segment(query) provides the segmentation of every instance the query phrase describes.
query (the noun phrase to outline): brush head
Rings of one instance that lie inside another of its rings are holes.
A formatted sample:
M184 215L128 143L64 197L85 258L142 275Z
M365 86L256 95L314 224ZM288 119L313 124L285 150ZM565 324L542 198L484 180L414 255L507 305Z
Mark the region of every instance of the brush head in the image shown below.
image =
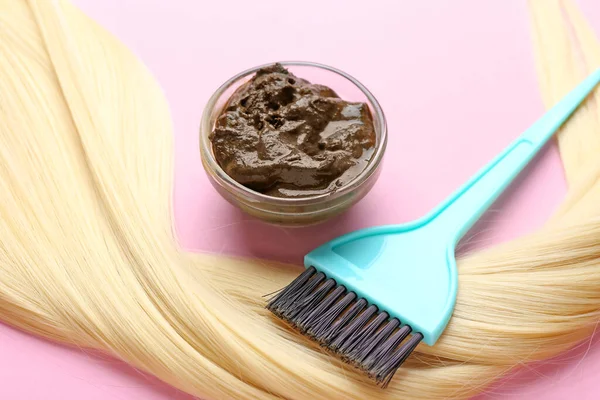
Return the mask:
M347 363L361 370L385 389L397 370L423 339L422 333L412 331L411 327L392 317L385 310L379 310L377 306L358 296L313 267L309 268L268 302L267 308L277 316L305 335L316 341L323 347L334 353Z
M428 225L426 219L411 224L384 226L359 230L337 238L317 248L305 256L306 271L269 301L267 308L301 332L361 370L385 388L395 373L421 341L430 346L436 342L446 327L454 308L457 289L457 277L453 241L444 240L435 225Z

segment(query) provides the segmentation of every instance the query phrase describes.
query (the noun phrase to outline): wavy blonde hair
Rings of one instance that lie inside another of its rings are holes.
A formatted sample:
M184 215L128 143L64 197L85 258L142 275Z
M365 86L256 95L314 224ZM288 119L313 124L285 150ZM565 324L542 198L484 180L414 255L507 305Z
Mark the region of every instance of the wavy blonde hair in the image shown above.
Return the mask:
M460 285L455 314L441 340L434 347L420 346L414 356L401 368L385 391L341 362L324 354L317 346L285 328L265 311L263 295L287 285L301 269L262 261L185 253L178 247L172 229L171 195L172 175L172 131L169 111L161 90L146 68L117 40L65 0L0 0L0 277L0 318L8 324L54 341L104 351L192 395L215 399L399 399L466 398L482 391L489 383L519 364L545 359L567 350L589 336L600 316L600 181L600 104L595 93L560 132L558 139L570 190L562 206L545 226L529 236L459 259ZM550 106L600 63L600 48L591 29L570 0L532 0L530 4L540 86L546 106Z

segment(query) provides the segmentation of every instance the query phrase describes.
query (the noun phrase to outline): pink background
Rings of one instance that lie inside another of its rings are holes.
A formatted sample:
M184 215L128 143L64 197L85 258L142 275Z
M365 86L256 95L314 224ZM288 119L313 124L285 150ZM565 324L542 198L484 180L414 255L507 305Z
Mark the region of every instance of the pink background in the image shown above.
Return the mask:
M300 263L305 252L318 244L350 230L376 224L404 222L420 216L445 197L514 138L543 112L535 78L525 0L334 1L318 0L289 1L107 0L74 0L82 8L131 47L147 64L161 83L171 104L176 134L176 220L181 242L190 249L253 255ZM219 84L242 69L267 62L287 59L311 60L336 66L360 79L380 101L388 118L390 138L384 171L373 192L347 214L319 228L291 230L266 226L234 210L212 190L201 167L197 146L198 125L204 103ZM10 400L56 400L85 399L157 400L189 398L116 362L56 346L0 325L0 398ZM556 148L553 144L483 219L478 235L469 237L472 246L485 246L514 237L539 226L558 204L565 189ZM600 373L600 348L592 343L544 366L529 367L481 399L597 399ZM600 31L600 3L594 0L581 0L580 5L594 26ZM270 240L260 242L252 238L267 234Z

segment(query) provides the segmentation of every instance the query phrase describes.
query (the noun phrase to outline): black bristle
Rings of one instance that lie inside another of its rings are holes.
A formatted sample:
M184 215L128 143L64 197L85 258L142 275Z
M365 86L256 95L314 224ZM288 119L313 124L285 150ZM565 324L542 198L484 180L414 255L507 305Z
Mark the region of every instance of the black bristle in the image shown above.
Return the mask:
M302 332L306 332L310 331L318 325L320 320L319 318L332 307L332 306L346 291L345 287L341 286L337 286L334 290L327 294L325 298L321 301L319 305L313 309L307 309L309 312L305 315L298 321L297 326ZM335 281L331 280L330 281L335 285Z
M377 311L377 306L370 305L367 309L358 315L335 339L329 346L333 351L339 350L339 352L343 354L345 350L347 344L351 344L352 340L357 336L360 335L360 331L371 318Z
M373 369L384 360L388 359L391 354L404 339L410 334L411 330L410 326L404 326L399 329L384 342L367 357L362 364L367 372Z
M283 303L288 301L289 298L302 289L304 284L316 273L316 269L314 267L310 267L288 285L285 289L280 292L268 303L267 308L272 311L277 313L278 310Z
M384 322L388 319L389 315L385 312L381 312L374 318L363 328L359 332L358 330L350 337L348 339L340 349L340 351L347 355L349 358L354 350L362 347L363 343L372 341L374 334Z
M282 317L290 321L292 321L297 314L302 311L304 306L310 298L311 292L325 279L325 275L319 271L318 273L305 283L301 290L297 291L287 302L283 303L280 307L286 309L281 311Z
M349 357L353 362L354 364L359 365L364 362L367 357L372 353L378 345L389 338L389 337L400 324L399 320L394 318L385 324L372 338L364 340L361 346L357 346L354 350L350 352Z
M420 333L416 333L404 344L397 349L388 359L383 360L375 367L374 376L376 380L381 383L383 388L387 387L393 376L397 370L404 362L422 340L424 336Z
M304 300L302 304L299 304L300 311L295 317L296 325L300 325L305 318L317 307L326 296L329 292L337 283L332 279L328 279L313 292Z
M351 305L348 308L341 316L341 317L330 326L330 328L325 331L322 336L321 343L327 347L339 334L343 332L346 327L347 322L348 323L367 306L368 302L364 299L359 299Z
M334 304L327 310L323 310L323 314L316 316L316 318L313 322L311 328L307 330L307 334L319 342L323 341L325 335L333 323L346 308L350 304L356 299L356 293L350 292L345 295L340 301ZM345 287L339 285L339 288L342 288L346 291Z
M274 314L286 321L293 327L336 354L342 359L363 371L383 387L387 387L395 373L423 339L423 335L418 332L412 332L411 326L403 325L397 318L391 318L385 310L379 311L377 306L356 295L312 267L310 267L271 300L267 306ZM403 343L411 333L412 337Z

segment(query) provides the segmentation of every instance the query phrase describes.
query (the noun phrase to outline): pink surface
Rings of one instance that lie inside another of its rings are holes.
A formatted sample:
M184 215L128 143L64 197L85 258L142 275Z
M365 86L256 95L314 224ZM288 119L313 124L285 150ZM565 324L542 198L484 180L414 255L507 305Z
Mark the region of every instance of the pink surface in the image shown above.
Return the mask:
M527 12L524 1L439 0L417 1L382 0L375 2L306 0L296 1L269 0L256 7L246 1L148 0L75 0L77 4L131 47L148 65L163 86L172 108L176 135L176 220L181 242L191 249L260 256L299 263L305 251L339 234L369 225L404 222L422 215L478 169L543 112L534 73ZM203 105L214 89L230 76L252 65L283 59L311 60L336 66L360 79L379 99L388 119L390 138L384 170L378 184L366 198L347 214L319 228L292 230L270 227L252 220L231 207L212 190L202 170L197 149L197 131ZM0 325L0 399L14 400L127 399L162 400L190 398L143 376L121 364L50 344ZM474 246L484 246L517 236L540 225L560 200L565 188L556 149L553 144L538 159L536 163L484 218L479 233L469 241ZM546 366L530 367L483 398L536 399L597 399L600 371L600 348L592 343ZM581 0L580 5L595 27L600 30L600 3L594 0ZM253 21L262 21L266 24L253 28ZM265 234L270 240L254 239Z

